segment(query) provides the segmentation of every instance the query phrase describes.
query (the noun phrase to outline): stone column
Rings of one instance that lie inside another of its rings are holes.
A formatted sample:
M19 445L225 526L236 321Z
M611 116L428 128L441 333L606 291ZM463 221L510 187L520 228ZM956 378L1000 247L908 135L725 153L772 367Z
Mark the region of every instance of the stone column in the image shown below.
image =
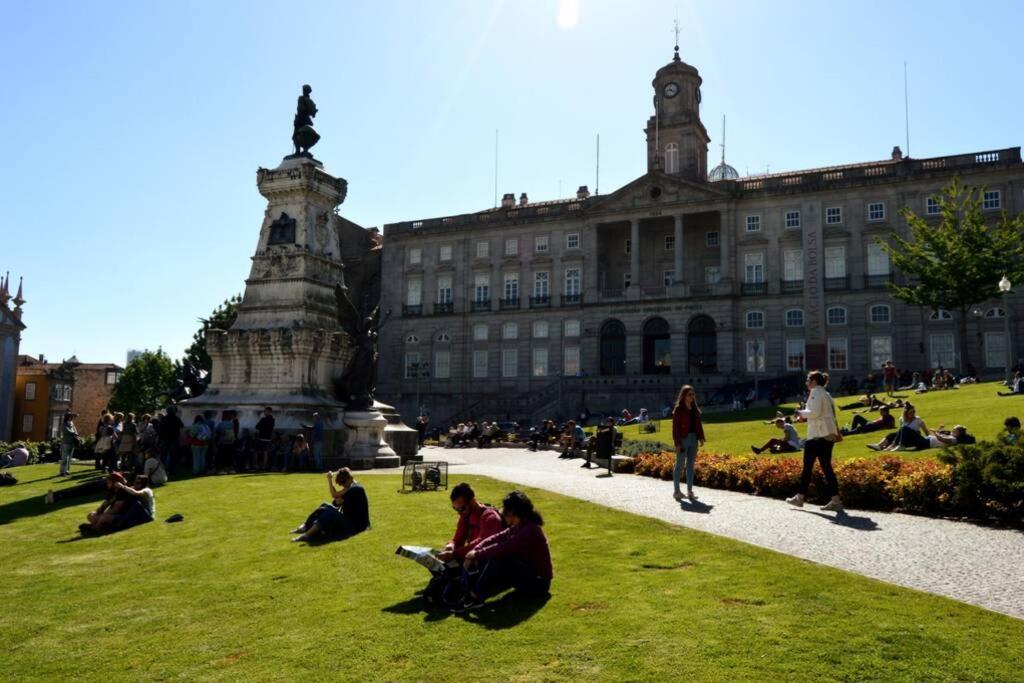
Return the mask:
M678 214L674 216L674 274L675 284L682 284L684 280L683 229L683 214Z
M631 229L631 251L630 255L631 275L631 287L634 291L639 292L640 282L640 227L638 218L630 219Z
M732 212L720 211L719 240L720 262L720 279L723 281L731 281L736 275L730 271L730 242L729 238L732 227L728 219Z

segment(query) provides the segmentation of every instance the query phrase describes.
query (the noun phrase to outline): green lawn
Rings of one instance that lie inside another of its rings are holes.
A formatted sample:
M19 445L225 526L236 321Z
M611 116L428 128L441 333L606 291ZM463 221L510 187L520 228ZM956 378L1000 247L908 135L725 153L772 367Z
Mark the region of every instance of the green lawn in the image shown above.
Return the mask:
M288 532L325 496L322 475L221 476L174 482L158 491L158 518L181 512L184 524L154 523L107 538L76 540L75 526L94 503L44 507L39 497L56 483L56 464L18 469L21 485L0 489L0 544L4 579L0 629L4 636L0 680L249 679L310 680L686 680L1019 680L1024 653L1024 622L944 599L888 585L746 545L540 491L530 491L547 521L556 574L550 602L519 607L510 601L468 619L426 611L414 593L426 583L426 570L393 554L398 543L442 543L455 522L445 493L398 494L399 478L389 475L361 477L369 492L373 529L351 540L311 547L290 544ZM509 485L473 476L482 500L498 502Z
M899 392L897 395L913 403L929 428L934 429L944 422L947 429L961 423L980 439L991 439L1001 431L1004 417L1015 415L1024 419L1024 397L996 397L996 391L1007 391L1001 384L991 382L964 386L959 389L918 395L911 392ZM762 423L775 415L775 408L763 407L733 412L709 413L705 415L705 430L708 450L725 453L750 454L750 445L761 445L770 438L781 436L779 429ZM838 459L871 456L875 453L866 448L866 444L878 441L880 435L876 433L849 437L836 445L834 453ZM662 420L657 422L658 432L641 434L638 424L622 428L626 439L671 442L671 420ZM902 452L902 457L931 457L936 450L919 452ZM840 411L838 415L841 425L848 424L854 415L854 411ZM836 397L837 407L852 403L857 397ZM796 403L782 406L783 412L790 413L796 408ZM800 424L796 426L802 437L806 432L806 425ZM864 413L869 420L877 418L878 413ZM899 410L894 410L894 418L899 421Z

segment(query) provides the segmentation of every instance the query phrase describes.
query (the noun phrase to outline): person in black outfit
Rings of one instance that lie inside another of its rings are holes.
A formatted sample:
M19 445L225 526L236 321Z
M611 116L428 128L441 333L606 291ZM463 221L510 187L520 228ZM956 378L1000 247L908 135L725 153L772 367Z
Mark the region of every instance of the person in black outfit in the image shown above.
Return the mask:
M268 457L272 447L273 441L275 420L271 406L264 407L264 414L257 423L255 427L256 470L264 470L268 468Z
M308 541L321 534L333 539L344 539L366 530L370 526L367 495L364 488L354 479L350 470L346 467L336 473L328 472L327 477L332 503L323 503L308 517L306 521L291 533L300 534L291 540L294 542ZM336 482L342 489L334 487Z
M177 407L169 406L166 410L166 414L158 421L157 432L165 469L169 474L173 472L175 460L179 445L180 431L184 428L184 424L177 415Z

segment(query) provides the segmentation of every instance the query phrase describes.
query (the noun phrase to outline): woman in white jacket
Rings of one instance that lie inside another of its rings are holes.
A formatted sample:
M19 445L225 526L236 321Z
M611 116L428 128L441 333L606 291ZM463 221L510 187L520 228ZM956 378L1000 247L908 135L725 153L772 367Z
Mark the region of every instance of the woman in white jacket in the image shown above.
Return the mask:
M834 401L825 388L829 380L828 375L820 371L813 371L808 374L806 383L809 393L805 409L796 411L799 418L808 423L807 438L804 444L804 459L799 493L787 499L788 503L798 507L803 506L812 476L814 464L816 460L820 463L826 482L826 494L831 496L830 502L823 506L822 510L842 512L843 508L838 492L838 483L832 465L832 454L835 438L839 433Z

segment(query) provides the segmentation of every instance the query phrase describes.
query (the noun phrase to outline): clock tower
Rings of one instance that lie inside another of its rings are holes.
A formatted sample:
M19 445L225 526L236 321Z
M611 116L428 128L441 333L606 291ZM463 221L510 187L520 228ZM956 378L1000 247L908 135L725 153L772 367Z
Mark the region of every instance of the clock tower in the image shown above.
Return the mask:
M702 80L696 68L681 61L677 44L673 59L670 63L658 70L653 81L655 113L649 119L645 130L647 139L648 171L659 171L704 183L707 178L707 152L710 139L700 119L699 112Z

